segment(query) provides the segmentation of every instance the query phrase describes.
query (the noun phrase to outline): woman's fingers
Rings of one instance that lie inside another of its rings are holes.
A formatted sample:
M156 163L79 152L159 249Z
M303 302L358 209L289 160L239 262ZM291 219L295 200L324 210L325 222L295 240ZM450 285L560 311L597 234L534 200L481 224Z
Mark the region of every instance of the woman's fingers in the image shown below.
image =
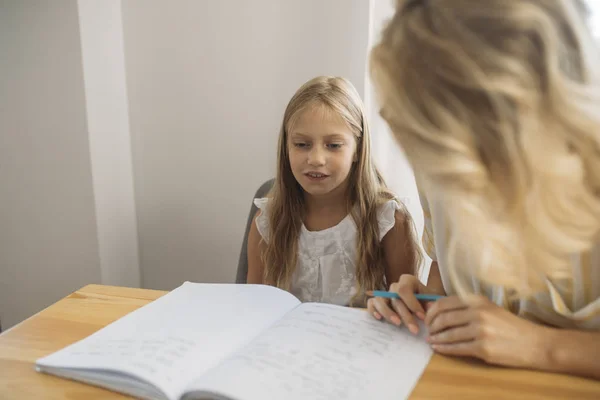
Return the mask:
M431 326L432 322L440 315L446 312L456 310L465 309L469 306L461 300L458 296L448 296L450 297L445 297L434 302L429 308L426 314L425 323L427 326Z
M431 336L439 332L469 324L473 319L471 311L468 309L458 309L460 310L455 310L444 312L436 316L431 322L428 326L428 329Z
M449 344L453 343L466 342L475 340L477 333L476 329L471 323L466 325L456 325L450 328L443 331L439 331L435 333L430 332L430 336L428 338L428 342L432 344Z

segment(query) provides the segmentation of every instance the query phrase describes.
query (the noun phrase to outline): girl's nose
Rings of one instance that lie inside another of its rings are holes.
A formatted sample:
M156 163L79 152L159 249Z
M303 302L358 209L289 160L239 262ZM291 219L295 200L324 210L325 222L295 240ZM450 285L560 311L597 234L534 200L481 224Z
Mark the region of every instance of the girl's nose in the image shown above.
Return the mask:
M314 166L320 166L325 165L326 161L326 159L325 150L321 148L318 146L314 146L311 150L308 155L308 164Z

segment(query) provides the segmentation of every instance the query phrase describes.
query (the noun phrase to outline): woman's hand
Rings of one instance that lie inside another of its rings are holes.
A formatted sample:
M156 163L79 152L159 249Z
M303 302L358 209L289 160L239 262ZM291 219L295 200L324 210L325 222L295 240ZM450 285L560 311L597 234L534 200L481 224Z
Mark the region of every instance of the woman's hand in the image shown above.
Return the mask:
M419 328L415 317L421 320L425 320L425 311L422 305L415 296L415 293L435 294L434 292L421 283L415 275L405 274L400 277L398 282L391 285L388 291L397 293L401 299L391 299L376 297L378 298L370 298L367 303L368 312L379 320L383 319L395 325L399 326L404 323L413 334L418 333Z
M428 341L436 352L446 355L457 356L469 356L481 359L489 363L513 367L542 368L546 364L551 345L548 333L549 328L533 323L517 316L493 303L487 298L483 296L472 296L464 301L456 296L450 296L431 303L426 314L425 323L429 330Z

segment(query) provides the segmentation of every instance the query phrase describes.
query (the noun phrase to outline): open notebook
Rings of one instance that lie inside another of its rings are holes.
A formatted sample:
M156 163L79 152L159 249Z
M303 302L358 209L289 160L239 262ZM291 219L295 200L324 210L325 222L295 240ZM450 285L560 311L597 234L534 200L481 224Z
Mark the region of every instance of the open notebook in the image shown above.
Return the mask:
M374 320L364 310L314 303L302 303L291 294L273 287L260 285L201 284L187 282L166 295L118 320L86 338L37 361L36 370L43 372L107 388L145 399L223 399L246 400L281 399L402 399L408 396L430 359L432 352L422 337L412 335L407 330Z

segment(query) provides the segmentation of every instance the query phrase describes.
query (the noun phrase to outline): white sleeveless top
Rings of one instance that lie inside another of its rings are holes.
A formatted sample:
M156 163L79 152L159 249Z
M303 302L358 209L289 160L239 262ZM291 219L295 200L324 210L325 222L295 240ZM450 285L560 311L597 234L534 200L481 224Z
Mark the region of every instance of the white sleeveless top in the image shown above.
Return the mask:
M355 275L357 254L356 242L358 233L356 225L350 213L341 222L334 226L320 231L309 231L302 223L298 246L297 263L296 268L292 276L291 293L303 302L317 302L334 304L346 306L357 292L357 284ZM389 200L378 209L379 240L382 240L385 235L395 224L395 212L400 208L395 200ZM269 198L254 199L254 204L262 211L256 219L257 229L265 242L269 242Z

